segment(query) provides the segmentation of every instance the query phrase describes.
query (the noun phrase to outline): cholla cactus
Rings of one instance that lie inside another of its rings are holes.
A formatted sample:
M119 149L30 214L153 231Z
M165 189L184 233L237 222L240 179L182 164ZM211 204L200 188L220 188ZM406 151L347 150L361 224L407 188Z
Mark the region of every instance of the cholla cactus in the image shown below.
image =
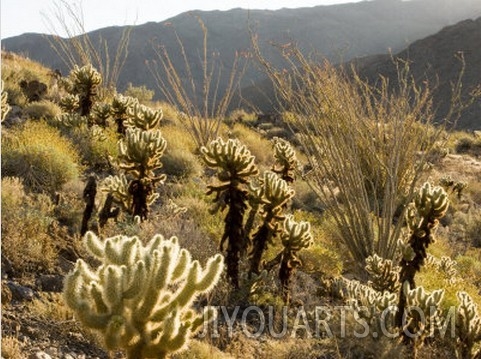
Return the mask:
M155 110L143 105L135 103L131 106L127 107L127 118L124 122L124 126L127 126L137 128L144 130L154 129L158 127L163 117L163 113L161 109Z
M111 114L115 121L117 125L117 132L122 135L125 131L124 121L126 121L128 117L128 114L135 105L138 104L138 99L128 96L118 95L114 97L111 106Z
M441 303L444 297L444 290L440 289L429 293L421 286L410 290L408 282L404 282L402 289L405 295L407 301L407 305L403 325L403 334L409 333L413 341L413 358L416 358L418 349L422 346L426 337L433 336L435 332L441 326Z
M252 196L257 197L258 201L262 203L260 211L263 220L253 237L253 247L250 260L250 273L259 274L262 256L268 245L277 236L282 233L281 223L285 220L283 209L286 204L295 194L294 190L274 172L266 171L260 181L261 183L259 187L255 187L254 185L250 185Z
M400 268L399 266L395 266L391 260L382 258L376 254L374 254L366 258L366 264L365 268L368 273L370 277L370 285L376 290L382 292L387 291L391 292L395 292L399 290L399 272Z
M127 128L125 138L119 142L119 168L123 170L133 178L129 183L128 192L132 199L132 207L131 212L134 217L139 216L142 220L147 218L148 213L151 202L149 199L154 193L155 185L159 182L164 182L166 175L159 175L155 172L162 167L161 159L166 147L166 142L159 130L154 130L144 131L134 128Z
M458 357L461 359L481 358L481 348L474 354L473 349L475 344L481 341L481 317L478 312L477 306L467 292L458 292L457 295L459 303L456 313L456 331L457 335Z
M59 105L63 111L67 112L68 114L72 114L77 112L80 106L80 103L79 96L75 94L71 94L69 93L62 97L59 102Z
M101 187L100 186L101 191L111 194L115 202L121 206L124 211L130 213L132 206L132 198L129 194L128 187L129 189L129 182L127 178L124 174L117 176L109 176L103 180Z
M230 139L225 143L220 137L210 143L207 147L201 147L204 162L210 167L218 169L217 176L220 182L218 185L209 185L207 195L215 194L214 202L216 203L214 210L223 210L228 206L229 208L224 221L225 223L224 231L220 245L222 251L227 240L227 253L226 257L227 267L227 273L235 289L239 287L239 269L238 269L240 257L247 249L248 243L243 225L243 219L247 207L248 193L244 186L250 183L250 177L259 173L254 163L254 158L248 149L237 140Z
M62 125L62 126L72 128L79 128L87 125L87 118L84 116L82 116L77 113L64 113L56 117L56 121Z
M407 245L412 248L409 252L406 245L405 252L400 264L401 269L399 281L402 287L407 283L411 289L416 288L414 279L416 274L421 268L427 256L426 250L431 243L435 241L433 233L438 224L438 219L444 216L449 206L449 202L447 194L442 187L432 187L429 183L425 183L415 196L414 200L409 206L407 212L406 219L410 232L410 236ZM406 306L406 302L405 291L401 288L399 297L398 312L396 316L396 323L400 328L402 325L402 320Z
M294 182L295 176L295 172L299 166L299 161L298 161L294 150L290 143L282 138L274 137L274 155L276 162L272 169L272 171L278 174L284 180L289 183Z
M76 64L74 67L69 76L69 78L71 85L70 93L79 96L79 103L80 115L85 116L89 116L94 102L94 99L97 95L98 88L102 82L102 78L99 72L90 64L89 64L79 68Z
M2 79L1 84L1 90L0 88L1 96L1 101L0 114L1 112L0 122L3 122L5 119L8 113L11 109L10 105L8 103L8 96L7 92L4 91L4 83Z
M167 146L167 143L159 130L144 131L134 128L127 128L125 138L119 142L119 168L131 174L137 178L143 178L147 177L153 179L157 178L162 181L166 176L157 177L155 171L162 167L161 159Z
M88 250L102 264L95 270L82 260L78 260L73 270L66 276L63 291L65 302L74 312L76 317L84 326L101 334L105 347L109 350L124 349L129 359L154 358L164 358L169 354L182 349L194 333L199 330L204 322L211 319L214 313L208 310L204 313L198 313L191 306L196 297L210 291L217 282L223 269L223 259L220 254L209 259L204 270L197 260L193 261L189 252L180 248L177 238L164 239L161 235L156 235L144 246L138 237L117 236L104 241L96 237L91 231L85 237L85 243Z
M381 292L375 290L371 287L363 284L358 281L341 278L333 282L334 288L341 297L345 299L347 303L356 314L370 325L373 332L381 333L381 325L385 328L394 327L393 316L386 315L394 313L390 309L395 307L397 299L396 294L387 291Z
M297 255L300 250L304 248L308 248L313 242L312 234L311 234L309 222L297 222L293 220L292 216L288 216L284 222L284 231L281 236L281 240L284 248L281 254L279 274L279 278L281 283L284 301L288 305L290 301L289 287L291 278L294 271L301 263L301 261Z
M107 125L109 117L110 119L111 113L111 109L109 104L103 103L97 103L93 105L91 116L96 124L104 129Z

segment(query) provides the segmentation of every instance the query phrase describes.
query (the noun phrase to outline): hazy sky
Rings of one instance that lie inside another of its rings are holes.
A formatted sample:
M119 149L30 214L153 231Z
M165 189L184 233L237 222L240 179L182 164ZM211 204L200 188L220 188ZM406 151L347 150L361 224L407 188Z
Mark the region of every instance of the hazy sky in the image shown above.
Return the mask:
M84 15L84 26L87 31L113 25L140 24L150 21L161 21L177 15L183 12L196 9L205 10L226 10L239 7L247 9L270 9L308 7L319 5L328 5L361 1L359 0L216 0L103 0L0 0L1 24L1 39L22 34L26 32L51 33L52 27L47 23L46 18L55 19L56 4L61 4L62 1L71 4L81 4ZM58 26L57 33L62 29Z

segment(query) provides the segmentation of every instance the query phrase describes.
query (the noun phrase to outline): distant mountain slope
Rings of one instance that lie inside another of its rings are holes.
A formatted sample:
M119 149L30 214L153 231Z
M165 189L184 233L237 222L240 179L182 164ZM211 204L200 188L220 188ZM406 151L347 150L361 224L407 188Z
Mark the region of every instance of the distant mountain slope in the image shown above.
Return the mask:
M451 26L446 27L435 34L416 41L399 53L375 55L353 59L347 66L354 64L362 78L374 83L378 80L380 75L388 78L390 83L395 86L397 79L397 74L392 57L409 60L411 73L418 84L427 79L433 88L435 86L433 106L437 109L437 120L441 121L445 117L450 105L451 91L451 85L457 81L462 67L459 55L463 54L465 66L465 70L462 80L462 97L466 100L473 89L481 85L481 17L475 20L465 20ZM270 80L260 80L254 84L243 88L242 95L246 102L255 104L258 109L263 112L271 112L276 104L271 100L275 98ZM470 130L481 130L481 98L464 110L455 128Z
M181 66L183 62L176 40L175 31L182 40L192 69L194 79L200 81L202 72L199 63L199 55L202 51L202 32L195 17L199 15L208 29L209 53L218 52L224 65L223 73L228 74L236 52L248 50L250 46L248 24L250 23L258 35L263 50L274 64L279 64L280 60L272 46L272 42L282 43L295 42L306 53L313 50L321 53L334 62L346 61L356 57L384 53L389 49L397 52L416 40L437 32L443 27L464 19L481 16L481 0L376 0L348 4L295 9L284 9L275 11L234 9L229 11L196 11L185 13L160 23L149 23L133 27L130 37L129 54L118 83L118 88L121 92L129 82L156 90L158 99L161 95L145 62L157 59L152 44L162 44L170 54L174 64ZM47 36L35 34L26 34L2 40L2 49L23 54L50 67L59 69L64 73L69 72L53 50ZM95 41L100 37L108 42L110 51L115 51L124 27L109 27L89 33L91 39ZM264 76L253 63L243 78L243 86L260 81ZM220 84L221 91L226 87L227 77ZM181 77L187 78L186 72L180 68Z
M437 84L434 99L434 103L438 110L438 118L442 119L450 108L449 99L451 95L451 85L456 82L462 67L459 55L463 54L465 65L465 72L462 79L463 89L462 95L466 99L471 91L477 86L481 86L481 16L475 20L466 20L452 26L447 27L435 34L415 42L394 56L409 61L411 72L418 83L426 79L432 84ZM396 70L390 55L378 55L355 60L359 73L373 82L382 75L388 78L392 84L396 82ZM466 129L481 130L481 100L480 98L464 111L457 125L458 129Z

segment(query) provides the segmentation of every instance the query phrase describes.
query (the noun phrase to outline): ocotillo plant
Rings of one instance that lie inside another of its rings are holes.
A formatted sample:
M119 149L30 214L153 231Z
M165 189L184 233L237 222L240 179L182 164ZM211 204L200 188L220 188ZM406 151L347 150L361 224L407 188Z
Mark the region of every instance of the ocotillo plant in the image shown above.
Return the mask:
M282 179L289 183L294 182L295 178L295 172L299 165L299 161L298 161L294 150L290 143L282 138L274 137L274 156L276 161L273 167L272 166L272 171L279 175Z
M79 110L81 116L89 116L96 96L98 95L98 89L102 81L101 74L90 64L80 68L77 66L74 67L69 76L67 90L71 95L78 95L79 99Z
M261 264L262 256L268 245L274 238L282 233L282 223L285 218L283 213L283 208L288 201L294 196L294 190L288 186L287 182L283 180L274 172L266 171L260 181L260 186L256 187L251 184L250 189L253 196L257 197L262 204L260 209L260 213L262 217L262 222L253 236L252 240L253 246L250 256L250 268L249 272L252 274L259 274L261 269Z
M89 231L85 237L86 249L102 264L95 270L82 260L78 260L74 268L65 278L63 294L66 304L73 310L76 317L84 326L100 333L107 350L124 349L128 359L157 358L165 358L168 354L182 349L202 324L213 317L213 312L197 313L191 306L196 297L210 291L217 282L223 269L223 258L219 254L209 259L204 270L197 260L193 261L189 252L180 248L176 237L166 239L157 234L144 246L138 237L117 236L102 240Z
M284 247L283 251L281 253L279 276L282 288L283 298L286 305L289 305L290 301L290 292L289 288L292 275L295 270L301 263L297 253L302 249L307 248L312 245L313 239L310 229L310 225L309 222L297 222L292 219L292 216L288 216L284 222L284 231L281 236L281 240Z
M217 176L219 184L208 186L208 195L215 194L214 200L215 204L214 211L223 210L228 206L228 211L224 220L225 224L224 231L220 245L221 250L224 250L224 246L227 240L227 253L226 258L227 272L232 284L235 288L239 288L239 264L240 256L247 251L248 243L243 225L244 214L247 208L248 196L248 192L245 187L250 183L250 177L258 174L258 170L254 162L254 158L248 149L237 140L230 139L225 143L220 137L205 147L201 147L202 158L209 167L218 169Z
M456 315L456 331L457 335L458 357L461 359L481 358L481 348L474 354L473 349L475 344L481 341L481 317L477 310L477 306L469 295L465 292L458 292L457 295L460 304L457 308Z
M432 187L427 181L415 196L414 200L409 206L406 217L407 222L410 232L410 237L403 250L403 257L400 263L401 268L400 273L399 280L401 287L399 298L398 311L396 314L396 325L401 328L406 304L405 285L406 281L410 289L416 289L414 277L419 272L425 261L427 255L426 251L428 247L434 240L434 231L438 224L438 219L444 216L448 208L449 204L448 198L446 193L442 187Z

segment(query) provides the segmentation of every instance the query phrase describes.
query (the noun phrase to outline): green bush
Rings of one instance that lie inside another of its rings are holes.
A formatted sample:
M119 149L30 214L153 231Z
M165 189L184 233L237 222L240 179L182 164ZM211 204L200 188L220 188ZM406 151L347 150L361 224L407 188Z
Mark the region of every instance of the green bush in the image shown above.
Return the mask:
M169 177L173 177L176 179L185 179L200 175L202 168L198 158L193 154L185 150L179 149L172 149L167 151L162 158L163 168L163 172Z
M33 102L28 104L25 108L25 113L29 118L34 119L43 119L51 121L57 116L61 114L61 110L59 106L52 102L47 100L41 100L43 101Z
M18 177L22 179L26 188L35 192L46 192L52 194L59 190L61 186L79 175L78 155L71 143L60 135L58 131L43 122L35 122L29 121L23 126L4 132L2 138L2 149L1 168L4 176Z
M26 271L39 270L48 272L52 270L57 258L57 251L53 239L48 235L48 230L53 221L53 206L48 196L41 194L27 195L20 179L9 177L2 178L1 204L2 208L1 219L2 241L1 246L2 252L11 262L15 271Z

